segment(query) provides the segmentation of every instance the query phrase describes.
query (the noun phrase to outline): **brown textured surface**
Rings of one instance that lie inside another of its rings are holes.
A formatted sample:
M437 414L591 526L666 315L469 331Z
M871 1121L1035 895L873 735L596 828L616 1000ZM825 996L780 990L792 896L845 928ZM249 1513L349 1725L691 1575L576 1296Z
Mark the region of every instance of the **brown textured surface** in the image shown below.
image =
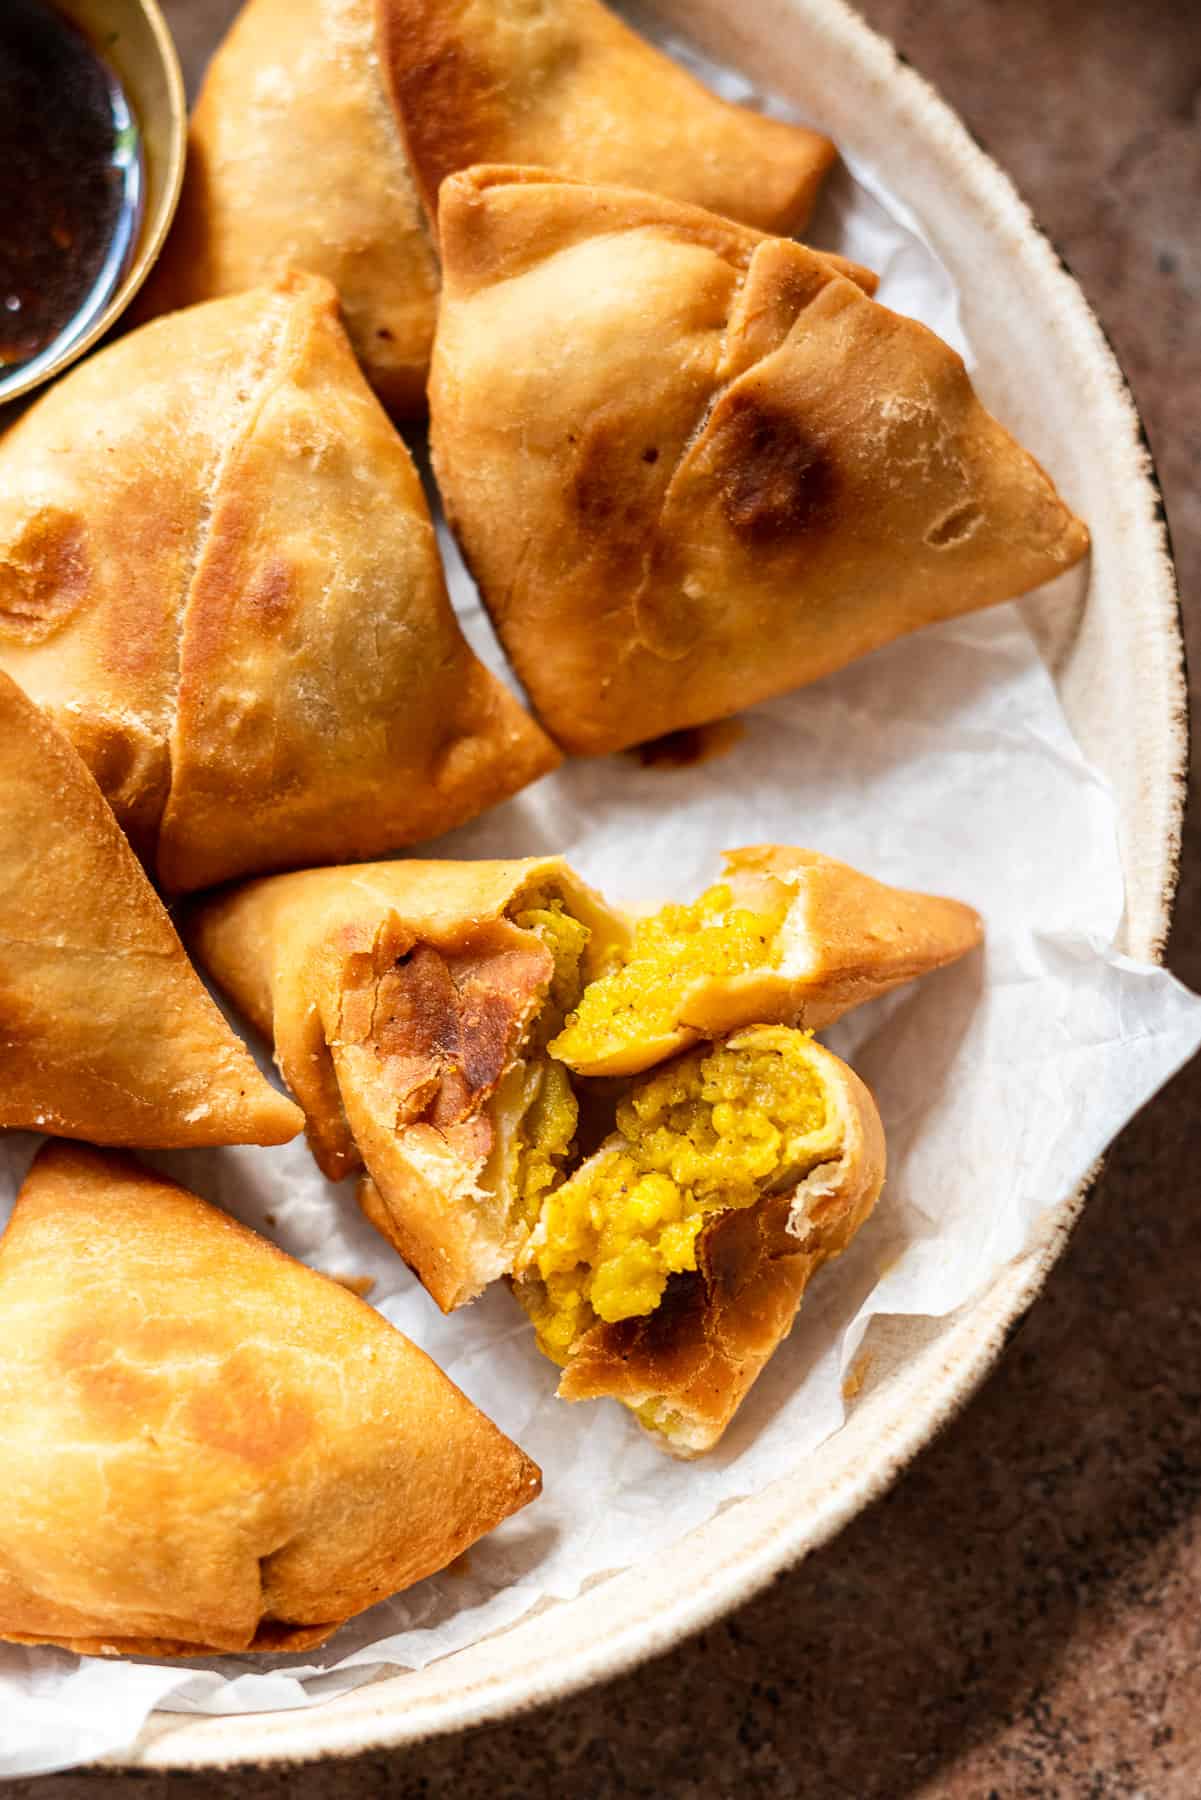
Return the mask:
M225 1795L317 1800L454 1795L459 1800L529 1795L668 1795L681 1800L990 1800L1194 1799L1201 1788L1201 1321L1197 1151L1201 1146L1201 1064L1185 1074L1127 1130L1046 1293L984 1391L883 1502L741 1613L631 1676L523 1720L399 1753L313 1770L186 1778L59 1777L10 1789L43 1800L212 1800ZM1072 265L1112 335L1147 421L1174 527L1194 671L1201 669L1201 238L1197 225L1201 183L1201 34L1186 0L863 0L862 9L936 83L1014 176ZM1201 986L1201 810L1193 800L1171 961L1184 979ZM174 0L194 43L201 13L225 0Z

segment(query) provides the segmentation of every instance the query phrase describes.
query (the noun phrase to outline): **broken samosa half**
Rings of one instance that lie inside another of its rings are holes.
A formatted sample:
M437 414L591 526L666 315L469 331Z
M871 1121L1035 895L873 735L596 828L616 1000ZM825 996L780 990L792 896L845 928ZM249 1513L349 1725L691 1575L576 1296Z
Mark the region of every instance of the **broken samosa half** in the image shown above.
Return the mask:
M384 853L460 824L555 765L557 753L509 693L471 653L450 606L428 508L412 459L358 371L328 283L299 277L180 313L136 330L74 368L0 438L0 663L73 739L136 845L166 888L181 892L261 870Z
M631 1409L662 1447L680 1456L694 1456L715 1446L751 1386L790 1327L815 1270L845 1249L875 1205L885 1174L885 1138L873 1098L853 1071L804 1032L768 1024L687 1053L632 1084L616 1109L616 1127L594 1154L549 1195L523 1257L515 1292L536 1327L540 1348L564 1369L558 1392L569 1401L612 1396Z
M768 844L727 853L723 878L690 905L669 905L636 923L628 949L612 958L609 970L586 988L564 1029L551 1043L551 1054L582 1076L628 1076L644 1070L702 1038L715 1038L753 1023L782 1023L820 1031L854 1007L958 959L982 942L983 925L974 909L958 901L892 887L817 852Z
M583 991L625 941L625 927L559 858L513 862L431 863L408 861L315 871L254 882L199 907L188 933L199 960L274 1046L280 1071L305 1112L310 1145L323 1172L333 1180L365 1169L358 1195L365 1214L406 1260L445 1312L463 1304L512 1267L535 1222L543 1195L560 1177L574 1146L578 1109L569 1074L546 1050Z
M977 400L961 358L921 324L886 309L828 257L662 198L513 169L471 169L444 184L439 211L445 284L430 384L433 460L446 509L506 650L543 724L565 750L606 752L721 717L824 676L905 632L1022 594L1060 574L1084 556L1089 538L1042 470Z
M243 1143L278 1144L295 1137L304 1121L298 1109L266 1081L197 978L170 920L89 773L68 741L6 675L0 675L0 1128L36 1130L109 1144L175 1147Z
M542 163L594 180L634 181L774 230L793 232L803 224L835 152L828 138L717 99L678 65L639 38L595 0L248 0L211 64L192 118L187 172L177 221L141 305L144 316L257 285L294 266L327 277L340 291L354 348L369 379L389 409L421 414L438 301L439 267L430 225L441 177L474 161Z
M421 1352L365 1303L186 1191L121 1157L54 1143L35 1161L0 1245L0 1427L6 1471L0 1490L0 1638L23 1643L51 1643L82 1654L175 1656L304 1650L321 1643L351 1616L438 1570L539 1493L540 1471Z

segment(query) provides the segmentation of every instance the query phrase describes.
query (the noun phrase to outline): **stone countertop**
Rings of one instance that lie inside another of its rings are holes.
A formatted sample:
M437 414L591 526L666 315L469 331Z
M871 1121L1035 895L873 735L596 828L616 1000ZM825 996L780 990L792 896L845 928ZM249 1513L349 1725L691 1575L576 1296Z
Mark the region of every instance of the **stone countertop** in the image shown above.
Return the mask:
M1068 1251L1002 1363L971 1406L890 1492L830 1545L723 1623L623 1679L517 1721L389 1755L296 1770L168 1777L64 1776L7 1785L15 1800L159 1800L159 1795L344 1800L378 1794L493 1800L522 1795L835 1800L1009 1800L1009 1796L1196 1800L1201 1785L1201 1063L1150 1105L1119 1141ZM1085 287L1130 377L1156 455L1176 542L1192 668L1201 672L1201 31L1189 0L860 0L862 10L941 90L1015 179ZM1201 810L1194 794L1170 961L1184 980L1201 988ZM186 55L231 0L177 0L169 7Z

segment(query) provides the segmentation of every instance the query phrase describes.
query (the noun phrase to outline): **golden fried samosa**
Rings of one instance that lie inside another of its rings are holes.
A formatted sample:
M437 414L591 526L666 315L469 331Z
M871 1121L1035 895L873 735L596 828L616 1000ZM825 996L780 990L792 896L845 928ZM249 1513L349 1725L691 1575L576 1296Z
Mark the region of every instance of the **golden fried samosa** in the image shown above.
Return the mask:
M439 208L445 288L430 383L434 464L447 511L504 645L544 725L566 750L605 752L713 719L815 679L917 627L1016 596L1061 573L1086 553L1088 537L1040 467L979 404L960 358L924 327L877 304L826 257L661 198L511 169L471 169L445 183Z
M595 0L385 0L379 9L382 52L415 175L432 218L443 179L476 163L536 165L595 182L639 185L763 229L789 235L803 228L837 152L828 137L715 97L681 66L645 41L599 1Z
M202 963L274 1046L278 1066L306 1114L309 1141L320 1167L332 1180L365 1168L358 1196L367 1216L404 1257L442 1308L450 1312L513 1267L547 1190L559 1179L574 1145L578 1110L569 1075L545 1050L588 981L625 940L624 926L558 857L513 862L429 863L410 861L313 871L258 881L202 904L188 926L189 940Z
M276 286L192 309L138 329L69 372L0 439L0 664L66 729L163 886L181 892L261 869L380 853L444 831L512 793L558 760L543 734L469 650L450 607L424 493L408 453L359 373L327 282L294 276Z
M265 1080L200 983L166 914L91 776L68 741L7 676L0 677L0 1127L38 1130L110 1144L168 1146L287 1142L304 1123L300 1111Z
M275 0L248 0L211 64L192 122L187 178L177 221L142 308L159 311L256 285L291 266L332 279L342 297L352 341L370 381L391 409L421 413L437 305L438 260L421 201L434 214L441 177L474 161L544 163L593 180L635 181L776 231L800 229L835 153L826 138L722 101L591 0Z
M569 1401L612 1396L631 1408L664 1449L686 1457L711 1449L792 1323L808 1282L818 1267L845 1249L875 1204L886 1172L883 1130L871 1095L851 1069L801 1031L762 1025L675 1059L633 1084L616 1109L616 1128L595 1153L548 1196L514 1290L537 1328L539 1346L564 1369L558 1392Z
M702 1038L716 1038L752 1024L778 1023L820 1030L853 1008L958 959L982 941L982 921L974 909L957 901L891 887L816 852L768 844L727 853L723 879L690 905L670 905L636 923L632 944L609 971L586 987L563 1032L551 1041L551 1054L586 1076L628 1076L644 1070Z
M36 1160L0 1245L0 1303L7 1325L0 1348L0 1428L6 1468L0 1490L0 1637L91 1654L189 1655L303 1650L321 1642L349 1617L436 1571L539 1493L539 1471L420 1351L363 1302L192 1195L119 1157L56 1143Z

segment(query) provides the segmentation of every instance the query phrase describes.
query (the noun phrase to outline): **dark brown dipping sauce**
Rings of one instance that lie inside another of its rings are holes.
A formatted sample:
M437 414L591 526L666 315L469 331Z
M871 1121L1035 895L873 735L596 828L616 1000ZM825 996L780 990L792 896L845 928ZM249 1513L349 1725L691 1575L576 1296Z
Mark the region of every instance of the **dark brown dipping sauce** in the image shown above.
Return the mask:
M0 398L6 377L87 330L122 278L136 240L142 188L139 134L119 82L81 31L46 0L0 0Z

